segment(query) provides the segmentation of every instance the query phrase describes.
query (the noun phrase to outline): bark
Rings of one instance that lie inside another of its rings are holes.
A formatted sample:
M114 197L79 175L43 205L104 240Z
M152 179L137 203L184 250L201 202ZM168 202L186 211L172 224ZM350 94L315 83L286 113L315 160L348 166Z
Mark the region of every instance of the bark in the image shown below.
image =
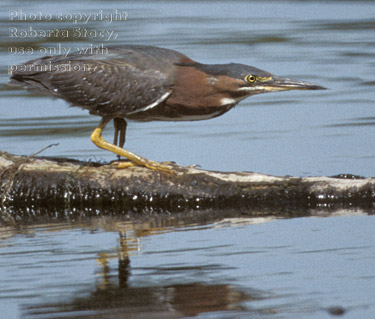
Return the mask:
M38 215L55 215L75 218L84 215L111 214L109 215L163 213L172 214L180 212L207 211L213 212L234 210L239 214L251 212L253 216L274 214L289 215L298 211L300 215L308 214L310 209L329 210L356 208L372 212L375 206L375 178L365 178L349 175L330 177L308 177L304 178L287 176L281 177L248 172L218 172L174 165L176 174L170 174L139 167L117 169L115 165L86 162L64 159L18 156L0 151L0 205L3 218L16 220L29 219Z

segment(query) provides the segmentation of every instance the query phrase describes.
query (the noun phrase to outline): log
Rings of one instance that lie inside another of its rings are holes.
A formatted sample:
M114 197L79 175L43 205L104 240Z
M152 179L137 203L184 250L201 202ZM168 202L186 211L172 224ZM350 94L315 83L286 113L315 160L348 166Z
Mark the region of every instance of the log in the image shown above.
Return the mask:
M308 214L313 209L325 210L350 209L357 208L372 213L375 207L375 178L365 178L348 174L331 177L311 177L273 176L250 172L221 172L204 170L193 167L183 167L171 163L177 174L171 174L152 170L142 167L132 167L118 170L113 163L105 164L66 159L51 158L34 156L19 156L0 151L0 206L2 219L18 221L28 220L40 216L75 218L79 216L112 215L120 216L125 214L142 215L162 213L171 214L181 213L189 214L193 211L207 211L214 215L221 211L235 210L240 215L245 212L254 216L278 214L285 217L291 214Z

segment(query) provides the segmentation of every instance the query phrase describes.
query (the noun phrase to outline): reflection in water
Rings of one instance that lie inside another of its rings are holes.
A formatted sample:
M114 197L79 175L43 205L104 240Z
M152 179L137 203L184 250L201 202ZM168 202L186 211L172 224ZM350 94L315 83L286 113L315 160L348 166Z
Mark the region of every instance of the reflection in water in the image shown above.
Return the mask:
M179 318L189 316L211 316L217 318L247 318L254 315L261 318L270 318L299 313L303 318L305 314L316 314L319 319L322 312L338 315L354 308L349 301L344 304L345 308L333 301L339 296L353 295L348 289L332 291L322 299L320 294L326 291L326 281L332 281L332 286L357 284L366 295L360 298L360 305L367 304L373 295L368 289L372 282L373 228L369 215L363 223L359 218L297 218L283 220L270 217L250 218L241 217L227 218L206 215L203 219L188 219L155 215L136 219L105 217L86 219L76 223L60 223L35 226L5 227L0 228L0 237L3 241L0 247L0 274L5 278L2 282L4 289L0 290L0 306L11 296L17 296L16 301L25 318L141 318ZM344 210L335 214L351 216L357 212ZM369 279L363 282L357 278L364 276ZM357 211L358 215L365 216L365 212Z
M181 318L187 316L196 316L201 313L229 311L233 314L246 309L240 304L245 301L264 299L261 293L257 292L245 293L237 287L223 284L208 284L198 283L171 285L156 287L154 285L138 287L133 287L129 282L131 275L131 266L128 248L128 240L125 232L120 232L119 244L117 257L118 261L117 277L113 276L107 259L112 257L104 253L99 255L98 260L101 269L96 273L100 276L97 281L95 289L85 297L73 297L70 302L39 304L25 309L26 316L36 318L40 317L88 318L126 318L123 316L132 316L132 318ZM187 269L181 268L173 271L182 273Z

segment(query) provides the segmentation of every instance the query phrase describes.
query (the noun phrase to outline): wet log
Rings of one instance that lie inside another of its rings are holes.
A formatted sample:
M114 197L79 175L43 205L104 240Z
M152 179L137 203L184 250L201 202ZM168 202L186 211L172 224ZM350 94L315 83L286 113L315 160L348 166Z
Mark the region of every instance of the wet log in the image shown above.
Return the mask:
M192 167L183 167L173 164L176 174L165 173L141 167L134 167L117 170L116 165L85 162L75 160L50 158L33 156L18 156L0 151L0 208L3 216L11 212L20 218L19 214L33 215L36 211L60 214L81 214L86 211L95 216L97 212L114 215L132 212L142 214L163 212L169 214L182 211L235 209L239 212L248 211L256 212L273 211L305 211L312 208L327 209L359 208L372 211L375 206L375 178L364 178L347 174L333 177L308 177L304 178L287 176L281 177L249 172L227 172L207 171Z

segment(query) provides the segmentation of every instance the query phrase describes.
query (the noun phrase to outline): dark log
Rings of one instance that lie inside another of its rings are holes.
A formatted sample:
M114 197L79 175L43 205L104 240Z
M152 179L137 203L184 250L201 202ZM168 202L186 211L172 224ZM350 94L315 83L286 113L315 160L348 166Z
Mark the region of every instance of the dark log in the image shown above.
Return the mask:
M375 208L375 178L366 178L350 175L344 175L333 177L280 177L248 172L222 172L208 171L190 167L183 167L173 164L176 174L170 174L139 167L134 167L118 170L114 164L103 164L64 159L18 156L0 151L0 206L2 218L18 220L27 219L43 214L52 214L75 217L80 214L88 215L105 214L113 215L132 214L144 214L190 212L194 210L206 210L215 211L233 209L240 213L249 212L253 215L266 215L276 211L285 216L285 212L297 212L301 215L307 214L310 209L332 209L360 208L370 212Z

